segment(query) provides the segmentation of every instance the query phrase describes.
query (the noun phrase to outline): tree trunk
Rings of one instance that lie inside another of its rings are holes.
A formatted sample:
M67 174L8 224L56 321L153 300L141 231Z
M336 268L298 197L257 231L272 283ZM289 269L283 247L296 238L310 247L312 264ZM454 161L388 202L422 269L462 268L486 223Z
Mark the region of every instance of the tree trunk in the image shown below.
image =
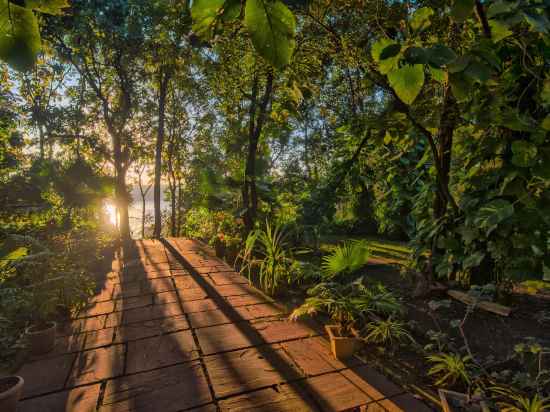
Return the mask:
M267 75L265 90L259 105L257 104L258 84L258 77L254 77L249 115L249 136L248 153L246 161L245 176L242 193L243 201L243 206L246 210L244 215L245 233L247 235L252 231L257 217L258 199L256 185L256 158L259 139L265 119L268 105L271 98L273 86L273 73L269 72Z
M165 104L168 85L171 74L162 66L159 73L159 89L158 122L158 129L156 145L155 160L154 193L154 213L155 217L153 238L161 238L162 223L160 202L161 192L161 179L162 151L164 139Z
M115 196L119 218L119 228L121 241L126 242L131 239L130 232L128 205L128 196L126 188L126 169L119 164L115 164L116 173L115 190Z

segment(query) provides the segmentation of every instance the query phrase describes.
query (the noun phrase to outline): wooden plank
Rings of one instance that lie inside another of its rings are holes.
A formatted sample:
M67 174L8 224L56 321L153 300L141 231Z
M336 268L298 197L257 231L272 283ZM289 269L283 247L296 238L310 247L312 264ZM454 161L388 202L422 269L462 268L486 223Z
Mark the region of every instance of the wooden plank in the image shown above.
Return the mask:
M463 292L455 290L448 290L447 294L453 298L462 302L467 305L474 305L479 308L502 316L509 316L512 310L510 307L505 306L492 302L482 300L478 301L473 297Z

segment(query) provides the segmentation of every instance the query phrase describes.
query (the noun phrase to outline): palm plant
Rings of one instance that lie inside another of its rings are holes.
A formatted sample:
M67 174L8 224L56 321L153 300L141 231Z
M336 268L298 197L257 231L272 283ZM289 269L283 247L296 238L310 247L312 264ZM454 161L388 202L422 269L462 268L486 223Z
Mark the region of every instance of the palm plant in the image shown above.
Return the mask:
M371 290L359 282L355 282L345 285L340 284L336 282L323 282L308 290L309 296L301 306L294 310L291 315L291 319L296 319L302 316L315 314L321 311L326 312L331 318L340 325L342 334L348 333L355 322L361 320L365 320L368 316L376 313L380 308L393 313L400 311L400 305L392 294L384 290L384 293L378 293L381 289L378 287L373 290Z
M299 268L297 263L293 257L293 251L290 247L287 240L287 234L280 226L272 227L267 221L265 230L257 229L251 232L246 239L244 247L237 258L241 261L241 273L246 272L250 280L255 269L258 269L259 282L262 289L271 294L275 293L282 283L291 284L295 279L294 273L299 274Z
M331 254L323 257L322 268L324 277L328 279L332 279L337 276L352 273L364 266L368 261L370 254L368 244L365 240L355 240L345 242L341 245L336 246Z

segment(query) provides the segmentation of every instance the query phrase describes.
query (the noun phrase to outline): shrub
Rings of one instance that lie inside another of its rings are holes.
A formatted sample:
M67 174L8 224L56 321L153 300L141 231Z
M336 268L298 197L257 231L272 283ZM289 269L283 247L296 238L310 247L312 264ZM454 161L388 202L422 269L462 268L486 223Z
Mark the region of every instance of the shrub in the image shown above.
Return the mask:
M289 245L287 241L287 233L281 226L273 227L267 221L265 230L261 229L257 229L251 232L246 239L244 247L237 258L241 263L240 273L246 272L250 280L256 269L258 275L261 288L268 293L273 294L284 284L289 285L299 281L302 273L301 266L293 257L293 250Z
M407 339L412 342L413 338L412 337L405 328L404 323L401 321L388 318L387 320L381 319L373 321L366 326L364 331L366 335L364 338L365 341L370 343L383 344L397 342L401 342Z
M331 279L337 276L353 273L365 265L368 261L370 254L368 244L364 239L359 241L348 241L336 247L331 254L323 257L322 267L324 278Z
M428 356L426 359L434 365L428 370L428 376L434 376L438 377L434 384L437 386L451 386L457 383L461 383L468 386L471 382L469 370L472 360L471 356L465 356L463 357L455 353L441 354Z

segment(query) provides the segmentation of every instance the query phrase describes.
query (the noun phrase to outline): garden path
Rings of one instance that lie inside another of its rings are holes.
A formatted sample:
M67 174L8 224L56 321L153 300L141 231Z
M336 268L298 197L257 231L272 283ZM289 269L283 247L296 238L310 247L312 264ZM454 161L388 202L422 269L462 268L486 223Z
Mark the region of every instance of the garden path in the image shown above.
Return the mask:
M315 323L290 322L281 307L249 285L246 280L199 242L181 238L169 238L161 241L143 240L135 242L135 255L122 266L113 261L113 270L103 277L102 284L86 309L77 314L71 322L61 327L54 352L26 363L18 373L26 380L20 408L21 412L97 411L236 411L255 410L262 411L351 410L374 411L430 411L425 405L359 360L343 363L333 359L321 327Z

